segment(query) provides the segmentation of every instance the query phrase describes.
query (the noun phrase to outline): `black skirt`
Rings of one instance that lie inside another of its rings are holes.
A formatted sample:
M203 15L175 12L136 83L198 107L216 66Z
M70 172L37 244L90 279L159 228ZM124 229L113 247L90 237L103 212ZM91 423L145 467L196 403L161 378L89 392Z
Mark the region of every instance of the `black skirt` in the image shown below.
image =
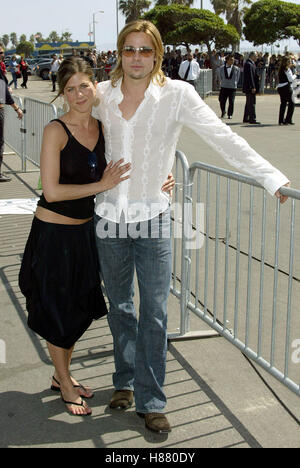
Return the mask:
M60 348L69 349L74 345L90 326L93 320L97 320L107 314L107 309L101 288L98 263L98 255L95 240L94 224L92 220L82 225L63 225L47 223L34 218L31 231L27 243L19 276L19 286L26 299L26 306L28 313L28 326L35 332L51 344Z

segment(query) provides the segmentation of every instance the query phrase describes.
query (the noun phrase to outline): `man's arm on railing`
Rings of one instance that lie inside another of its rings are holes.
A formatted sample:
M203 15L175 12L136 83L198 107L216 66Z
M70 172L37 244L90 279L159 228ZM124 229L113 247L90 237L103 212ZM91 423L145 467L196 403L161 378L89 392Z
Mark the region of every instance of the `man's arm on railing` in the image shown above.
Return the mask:
M280 197L283 204L285 197L278 192L280 188L290 183L289 179L254 150L245 139L232 131L231 128L222 122L213 111L199 96L192 86L186 86L180 103L178 107L177 120L194 131L222 156L228 163L253 177L260 184L264 186L269 193Z

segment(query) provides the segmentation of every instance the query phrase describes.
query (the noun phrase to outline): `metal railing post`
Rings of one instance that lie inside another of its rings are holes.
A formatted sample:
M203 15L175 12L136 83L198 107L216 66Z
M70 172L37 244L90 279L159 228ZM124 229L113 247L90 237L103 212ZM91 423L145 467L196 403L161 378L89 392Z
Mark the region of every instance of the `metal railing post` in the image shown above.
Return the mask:
M180 305L180 334L171 334L167 337L169 341L176 341L201 338L205 338L220 335L213 330L207 330L191 332L190 329L190 311L188 307L191 291L191 250L188 246L188 242L191 240L191 236L193 229L193 200L192 196L193 188L193 179L194 171L191 172L189 166L186 156L180 151L176 151L176 158L181 161L183 172L183 183L182 206L182 240L181 263L181 282Z

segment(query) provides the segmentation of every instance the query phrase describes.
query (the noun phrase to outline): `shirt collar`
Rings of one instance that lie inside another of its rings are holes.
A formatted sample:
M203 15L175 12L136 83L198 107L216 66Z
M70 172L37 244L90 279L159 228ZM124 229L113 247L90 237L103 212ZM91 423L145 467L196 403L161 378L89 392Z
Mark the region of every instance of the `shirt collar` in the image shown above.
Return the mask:
M122 102L124 97L121 88L123 79L122 78L117 82L116 87L111 87L110 95L108 97L108 103L111 103L112 101L116 101L117 105L118 105ZM157 84L155 84L152 79L145 93L145 98L147 98L151 96L157 101L159 100L160 94L160 86Z
M154 83L152 79L150 83L150 84L145 93L145 97L147 97L150 95L157 101L158 101L160 97L160 93L161 87L157 84Z
M120 79L116 84L116 86L115 87L111 86L110 95L109 93L108 99L108 103L111 103L112 101L116 101L118 105L122 102L123 98L123 94L121 90L122 79Z

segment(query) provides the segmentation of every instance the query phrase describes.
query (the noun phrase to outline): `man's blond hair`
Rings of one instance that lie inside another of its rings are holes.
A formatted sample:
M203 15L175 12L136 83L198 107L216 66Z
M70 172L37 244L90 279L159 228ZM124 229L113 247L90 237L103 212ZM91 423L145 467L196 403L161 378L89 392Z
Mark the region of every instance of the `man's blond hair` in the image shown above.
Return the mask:
M166 78L161 68L164 54L164 49L160 33L154 24L148 21L142 20L137 20L126 25L119 35L117 44L118 52L118 56L116 68L111 72L110 76L113 87L116 87L117 82L124 76L122 65L122 53L127 36L132 33L139 33L141 32L147 34L150 38L153 44L155 51L155 64L150 78L159 85L163 87L166 82Z

